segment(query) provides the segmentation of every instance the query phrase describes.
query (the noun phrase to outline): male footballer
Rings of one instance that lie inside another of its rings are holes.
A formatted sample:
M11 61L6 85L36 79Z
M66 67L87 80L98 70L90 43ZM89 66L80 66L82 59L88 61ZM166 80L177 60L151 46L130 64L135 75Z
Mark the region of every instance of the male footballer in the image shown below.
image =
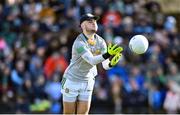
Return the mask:
M97 70L96 65L100 63L102 63L104 69L108 69L116 65L120 59L122 54L121 53L123 49L122 47L115 45L110 44L107 48L107 46L103 38L96 34L98 28L97 23L97 19L98 21L99 17L89 13L81 16L80 21L80 26L82 30L82 33L77 36L72 47L72 56L70 64L66 70L63 76L62 83L62 89L61 91L63 95L63 113L66 114L88 114L90 108L91 98L93 90L95 79L96 74L97 76ZM111 56L111 60L109 59Z

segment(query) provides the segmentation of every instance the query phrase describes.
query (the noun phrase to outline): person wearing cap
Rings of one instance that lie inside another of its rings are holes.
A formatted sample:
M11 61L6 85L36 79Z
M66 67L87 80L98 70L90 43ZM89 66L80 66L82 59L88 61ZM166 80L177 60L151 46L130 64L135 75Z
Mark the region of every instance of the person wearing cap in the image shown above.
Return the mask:
M95 81L95 77L97 74L97 69L96 65L100 63L102 63L104 69L109 69L116 65L120 59L122 55L121 53L123 49L123 48L117 45L108 44L108 48L105 41L103 38L96 34L97 30L98 30L97 21L99 17L89 13L86 14L82 15L80 19L80 26L82 30L82 33L78 35L73 44L72 49L72 55L70 64L65 71L61 82L62 83L62 87L61 91L63 95L63 113L66 114L88 114L90 107L91 99Z

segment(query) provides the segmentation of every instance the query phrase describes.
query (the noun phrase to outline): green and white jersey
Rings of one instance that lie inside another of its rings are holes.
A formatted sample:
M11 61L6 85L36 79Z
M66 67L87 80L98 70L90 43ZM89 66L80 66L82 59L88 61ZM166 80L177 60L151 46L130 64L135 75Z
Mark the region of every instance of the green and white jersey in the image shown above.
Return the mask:
M96 65L92 65L82 58L82 55L86 53L86 52L90 52L91 55L98 57L102 57L102 53L103 54L106 52L107 48L105 41L105 40L98 35L96 33L95 38L95 42L97 43L93 46L89 44L88 45L87 38L83 35L85 34L80 34L76 39L72 47L72 56L70 64L66 70L63 77L67 78L73 81L87 81L91 78L96 76L97 74L97 69ZM100 62L104 61L104 58L100 60ZM87 56L87 58L85 59L91 58Z

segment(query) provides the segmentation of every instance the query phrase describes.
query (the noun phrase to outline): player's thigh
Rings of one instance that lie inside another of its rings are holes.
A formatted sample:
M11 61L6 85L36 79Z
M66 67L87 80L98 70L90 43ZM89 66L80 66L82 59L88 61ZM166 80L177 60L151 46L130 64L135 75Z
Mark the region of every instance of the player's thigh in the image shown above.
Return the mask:
M76 109L76 102L78 94L78 87L77 83L74 82L68 79L64 78L63 77L62 83L62 87L61 91L63 96L63 113L66 114L71 113L71 114L75 113Z
M77 104L77 114L88 114L89 112L91 101L78 101Z
M79 93L78 97L78 101L83 101L84 102L85 101L90 102L91 100L94 87L95 80L94 79L90 79L88 82L83 84L84 86L83 90L82 88L81 91Z
M63 78L62 82L60 83L62 83L61 92L63 95L63 102L75 102L77 99L79 87L79 84L68 79L64 78Z
M92 90L91 92L81 93L80 94L78 97L77 106L77 113L80 114L88 114L88 113L90 109L92 94Z
M63 114L75 114L76 108L76 102L63 102Z
M80 114L88 114L88 113L90 109L92 95L95 81L94 79L90 79L87 84L85 89L82 91L81 90L78 97L77 108L77 113Z

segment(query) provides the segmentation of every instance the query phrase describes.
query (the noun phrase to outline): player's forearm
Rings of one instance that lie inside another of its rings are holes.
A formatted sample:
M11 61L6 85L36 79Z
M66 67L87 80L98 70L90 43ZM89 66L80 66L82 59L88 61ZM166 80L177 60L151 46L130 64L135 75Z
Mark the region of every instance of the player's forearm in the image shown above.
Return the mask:
M82 58L90 64L92 65L96 65L104 61L106 59L101 55L93 56L92 53L88 52L87 52L83 54L82 57Z

